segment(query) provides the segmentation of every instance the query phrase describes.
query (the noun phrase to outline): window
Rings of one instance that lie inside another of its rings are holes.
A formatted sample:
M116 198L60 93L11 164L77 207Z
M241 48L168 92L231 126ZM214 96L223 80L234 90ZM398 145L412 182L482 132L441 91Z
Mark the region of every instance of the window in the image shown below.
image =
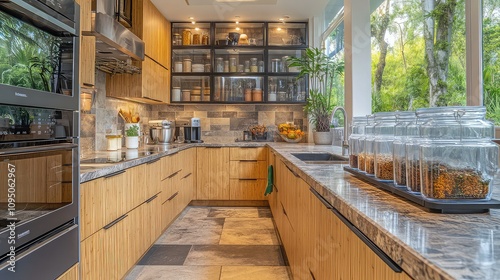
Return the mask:
M465 28L465 0L452 0L440 1L438 5L435 0L385 0L373 12L371 16L372 56L372 111L414 110L423 107L428 107L458 105L466 105L466 57L465 48L466 44Z
M483 0L483 84L484 104L487 109L487 118L495 122L496 125L500 125L500 0Z

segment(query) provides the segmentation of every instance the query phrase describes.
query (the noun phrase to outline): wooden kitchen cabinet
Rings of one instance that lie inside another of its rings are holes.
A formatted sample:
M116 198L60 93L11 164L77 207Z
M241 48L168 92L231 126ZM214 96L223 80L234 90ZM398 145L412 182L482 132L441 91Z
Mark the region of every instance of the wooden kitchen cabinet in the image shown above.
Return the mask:
M108 97L112 97L136 101L142 103L155 104L168 103L170 98L169 81L169 71L166 67L159 64L150 58L146 56L143 62L136 62L142 70L142 74L118 74L112 75L108 74L106 77L106 94Z
M163 16L150 0L133 0L132 4L134 8L132 18L133 21L131 31L144 41L145 45L145 55L170 70L170 61L169 57L171 44L171 26L169 21L163 17Z
M145 45L145 57L144 61L135 61L134 64L143 70L141 74L125 74L107 75L106 84L106 96L132 100L143 103L154 104L170 103L170 75L171 63L169 58L171 41L170 30L170 22L163 17L150 0L134 0L133 3L134 8L132 18L132 32L144 41Z
M79 80L81 85L85 87L93 87L95 84L95 70L96 40L94 36L80 36L80 73ZM80 6L80 27L81 31L91 31L92 0L78 0L76 1Z
M230 147L230 167L229 171L230 177L230 191L229 200L266 200L264 195L267 182L267 169L268 165L267 160L267 147Z
M228 172L230 163L230 152L229 148L223 147L209 147L197 147L197 179L196 198L199 200L229 200L230 196L229 185L230 177Z
M334 212L333 207L325 201L320 200L321 196L312 192L309 185L280 159L276 158L276 180L277 194L275 206L271 208L290 266L294 279L375 279L404 280L411 279L404 271L400 273L394 271L352 230L353 224L347 225L348 221L340 219Z

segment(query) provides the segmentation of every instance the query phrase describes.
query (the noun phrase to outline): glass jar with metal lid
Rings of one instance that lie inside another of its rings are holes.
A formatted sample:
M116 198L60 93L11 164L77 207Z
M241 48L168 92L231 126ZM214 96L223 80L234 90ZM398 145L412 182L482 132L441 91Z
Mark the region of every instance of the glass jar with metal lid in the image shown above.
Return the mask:
M491 188L493 179L498 167L498 146L491 142L494 132L494 125L490 122L485 120L486 108L481 106L473 106L469 107L443 107L429 109L426 113L434 115L421 125L421 133L423 140L419 146L420 159L421 191L424 198L428 200L455 200L470 199L489 200L491 196Z
M351 125L351 133L348 140L350 149L349 154L349 163L350 167L354 168L358 168L358 155L360 151L359 142L360 137L364 136L365 127L367 123L367 116L354 116Z
M365 151L366 145L366 140L367 138L372 136L373 135L374 123L374 115L372 114L367 116L367 122L365 126L365 133L359 137L358 141L357 139L358 145L358 169L361 171L365 171L366 173L366 149Z
M184 31L183 29L182 36L182 45L191 45L191 36L192 34L190 29L185 29Z
M393 168L392 147L392 143L394 139L394 128L397 122L396 115L401 112L381 112L375 114L375 121L373 142L371 146L373 150L373 173L369 172L371 174L375 174L375 177L382 180L393 180Z
M182 45L182 36L178 33L174 33L173 36L173 45L178 45L178 46Z

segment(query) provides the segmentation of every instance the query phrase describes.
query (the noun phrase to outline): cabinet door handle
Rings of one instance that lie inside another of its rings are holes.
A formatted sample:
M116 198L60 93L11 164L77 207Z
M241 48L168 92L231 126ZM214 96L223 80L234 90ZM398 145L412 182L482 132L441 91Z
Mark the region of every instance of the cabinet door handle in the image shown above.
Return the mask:
M353 224L348 220L336 209L332 207L331 211L352 231L379 257L396 273L400 273L403 271L399 265L395 262L372 241Z
M103 227L106 230L110 229L112 227L127 217L128 217L128 214L124 214L107 225Z
M259 179L255 178L240 178L237 180L244 181L256 181Z
M300 176L292 170L289 166L285 164L285 165L287 168L295 177L300 178Z
M247 149L256 149L260 147L250 146L242 146L244 147L240 147L238 148Z
M259 161L257 160L238 160L241 162L253 162L257 163Z
M314 195L319 199L321 203L325 205L326 208L330 210L333 209L333 206L327 201L315 190L311 187L310 186L310 190L313 194Z
M152 197L146 200L145 203L149 203L156 199L158 196L158 194L157 194Z
M169 201L173 199L177 196L179 192L177 190L177 192L172 195L172 196L167 199L167 201Z
M159 161L161 158L156 158L158 159L154 159L146 163L146 164L150 165L148 164L152 164Z
M163 179L161 180L163 181L167 179L169 179L175 176L180 172L183 170L181 169L175 172Z
M204 148L211 149L215 149L222 148L222 146L221 145L218 145L214 146L207 146Z
M280 201L281 207L282 205L282 210L284 215L287 216L286 209L285 211L284 207Z
M313 280L317 280L316 279L313 272L309 269L308 269Z
M94 84L86 83L84 81L83 85L87 87L94 87Z
M192 173L190 173L181 178L182 179L188 178L188 177L192 175Z
M125 170L122 170L108 174L102 177L106 178L109 178L122 174L126 172Z

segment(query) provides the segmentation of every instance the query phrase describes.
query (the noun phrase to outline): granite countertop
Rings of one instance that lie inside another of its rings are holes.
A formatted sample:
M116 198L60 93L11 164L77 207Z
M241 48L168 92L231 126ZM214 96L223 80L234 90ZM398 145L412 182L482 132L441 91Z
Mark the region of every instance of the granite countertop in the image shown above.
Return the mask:
M303 145L278 145L271 143L270 147L283 157L285 163L329 202L407 272L411 276L416 279L500 279L500 209L492 209L489 213L479 214L440 214L427 212L415 204L401 199L360 180L342 169L344 165L312 165L303 162L290 154L296 152L323 152L340 153L340 148L325 146ZM493 198L500 199L500 189L493 189Z
M319 193L343 215L398 264L414 279L500 279L500 215L500 210L492 209L489 213L479 214L443 214L429 213L418 206L360 180L343 170L344 164L307 164L290 154L296 152L326 152L340 154L341 150L337 147L307 144L267 143L240 143L222 144L222 146L263 146L267 145L279 155L287 165ZM138 156L134 159L93 169L83 166L81 170L81 182L87 181L128 168L195 146L221 146L221 144L200 144L182 144L150 146L139 149L137 153L151 151L150 155ZM97 152L89 157L104 157L111 156L113 152ZM500 199L500 189L493 189L493 198ZM128 150L124 149L125 155Z

